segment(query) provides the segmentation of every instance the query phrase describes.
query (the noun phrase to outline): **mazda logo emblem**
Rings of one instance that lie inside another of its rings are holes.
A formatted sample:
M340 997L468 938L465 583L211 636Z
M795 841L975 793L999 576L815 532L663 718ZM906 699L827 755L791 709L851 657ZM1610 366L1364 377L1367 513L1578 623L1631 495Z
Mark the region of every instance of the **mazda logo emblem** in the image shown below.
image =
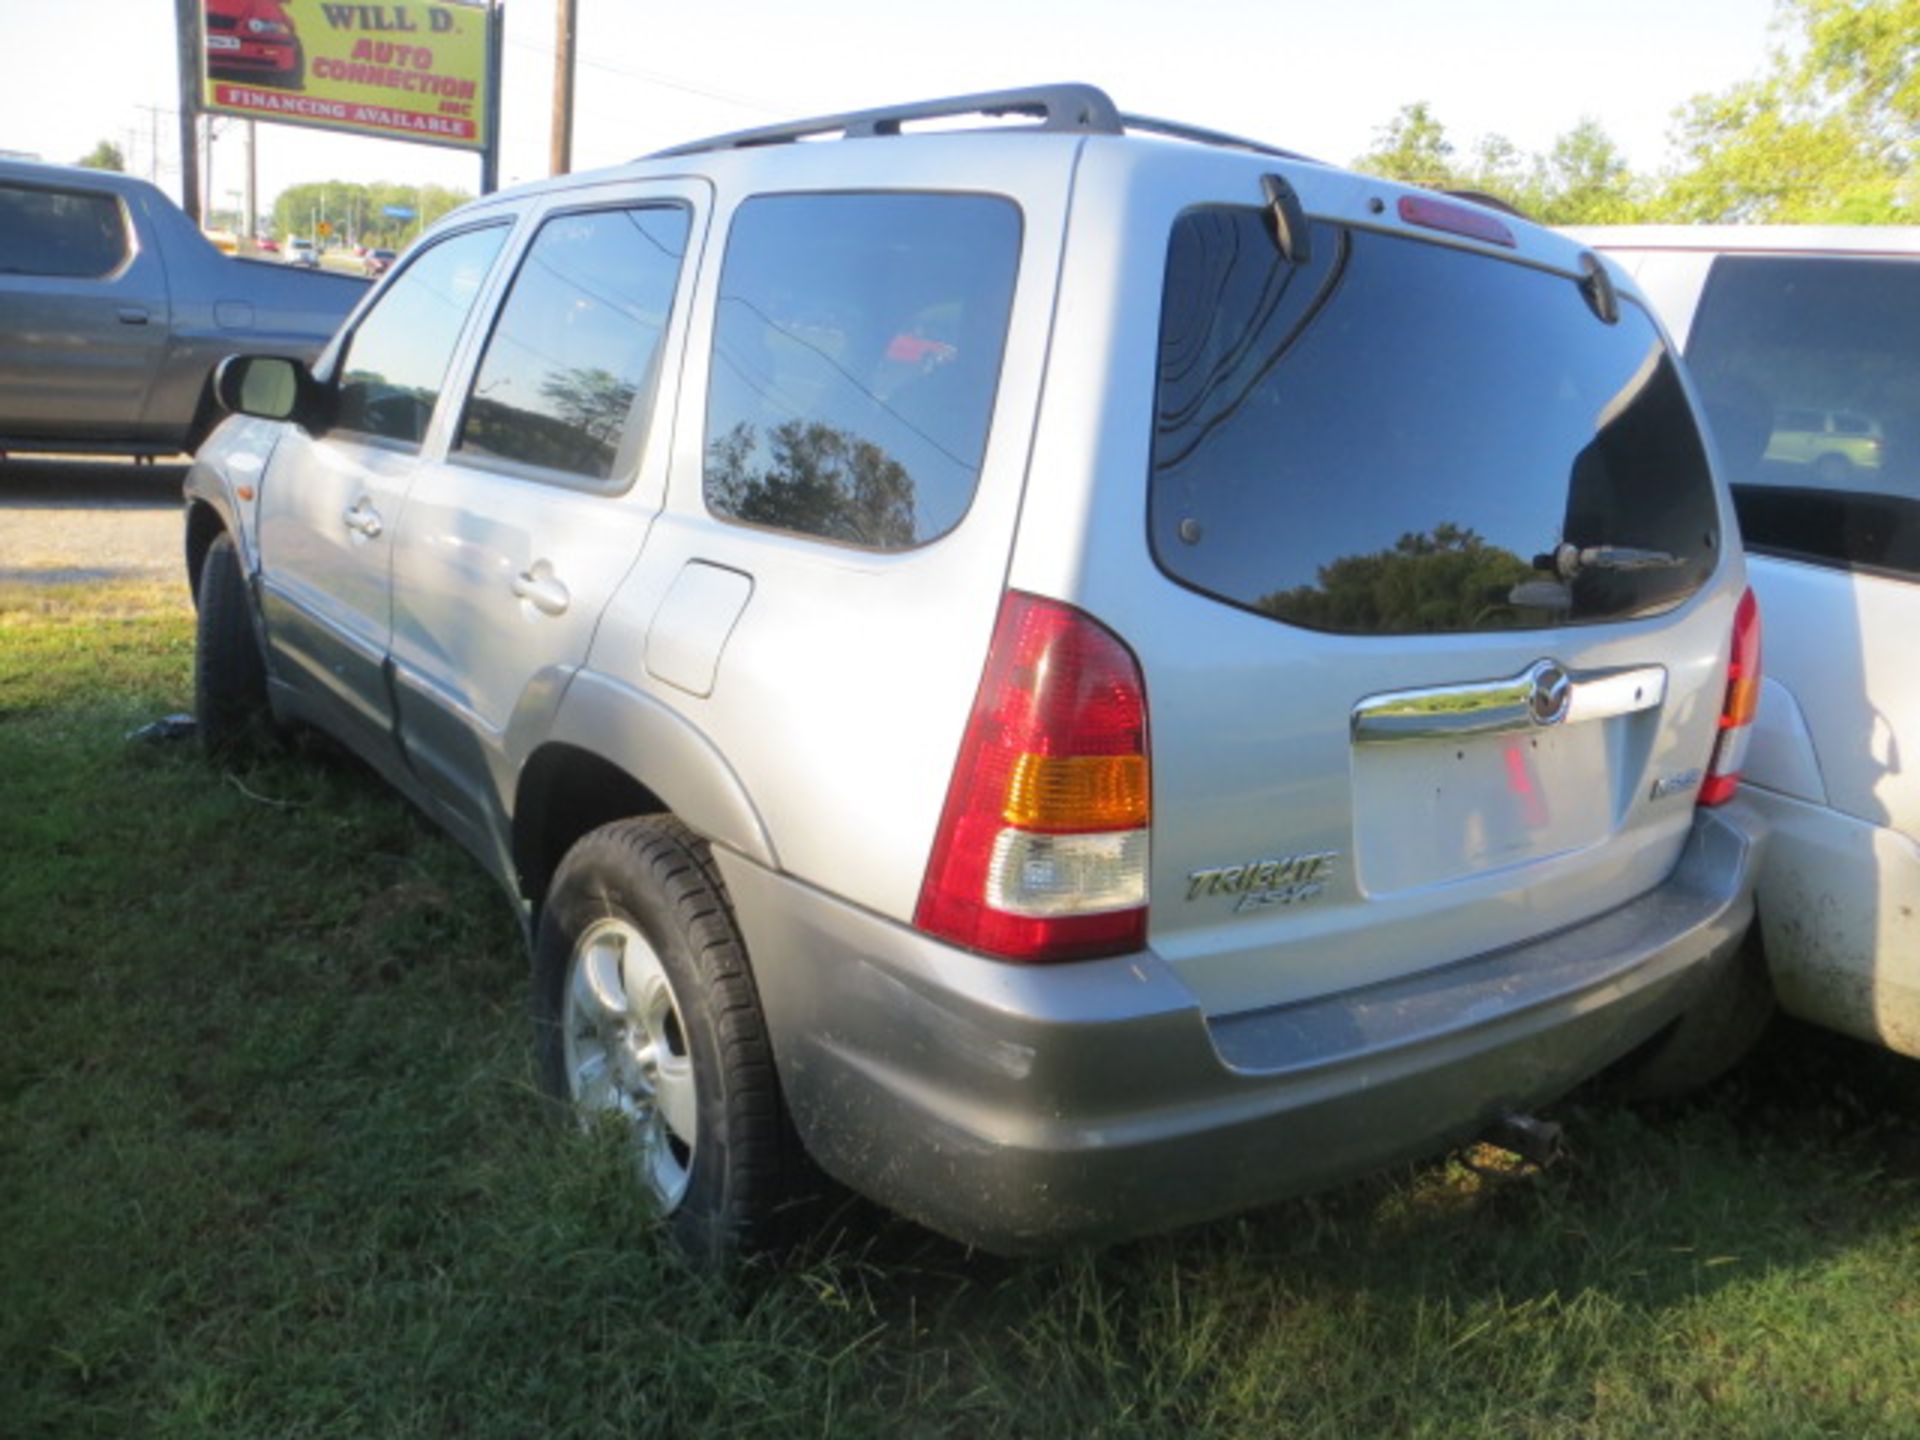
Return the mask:
M1530 690L1527 703L1530 716L1536 725L1551 726L1565 719L1571 702L1572 682L1568 673L1553 661L1540 661L1530 671Z

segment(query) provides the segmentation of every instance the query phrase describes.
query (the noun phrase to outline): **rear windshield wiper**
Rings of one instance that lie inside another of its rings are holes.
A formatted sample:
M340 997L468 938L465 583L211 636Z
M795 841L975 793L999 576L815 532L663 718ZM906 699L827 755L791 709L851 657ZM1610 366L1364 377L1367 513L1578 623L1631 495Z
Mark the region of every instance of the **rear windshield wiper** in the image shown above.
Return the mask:
M1687 562L1683 558L1662 550L1612 545L1580 547L1564 542L1551 553L1534 556L1534 569L1556 574L1569 581L1582 572L1590 570L1611 570L1620 571L1679 567Z

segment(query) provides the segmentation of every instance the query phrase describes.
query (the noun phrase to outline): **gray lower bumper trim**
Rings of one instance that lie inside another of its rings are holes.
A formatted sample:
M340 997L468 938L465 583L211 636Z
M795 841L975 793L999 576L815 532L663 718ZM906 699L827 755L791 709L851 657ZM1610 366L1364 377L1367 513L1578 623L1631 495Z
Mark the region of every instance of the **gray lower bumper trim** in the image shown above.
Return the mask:
M1373 987L1287 1007L1210 1020L1153 954L1063 966L1018 968L962 953L718 850L747 938L784 1088L802 1138L817 1161L848 1185L951 1236L1001 1253L1041 1250L1162 1230L1323 1186L1474 1133L1502 1111L1542 1105L1655 1034L1678 1015L1749 925L1757 822L1739 806L1700 817L1679 868L1665 885L1632 903L1546 939Z

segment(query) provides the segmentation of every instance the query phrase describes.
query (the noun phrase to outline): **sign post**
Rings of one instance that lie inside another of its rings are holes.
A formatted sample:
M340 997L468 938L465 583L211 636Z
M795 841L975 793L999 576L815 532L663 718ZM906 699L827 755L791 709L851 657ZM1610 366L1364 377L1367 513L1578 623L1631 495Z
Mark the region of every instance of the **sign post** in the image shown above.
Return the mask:
M177 44L179 71L178 130L181 162L181 208L198 225L201 221L198 143L196 133L196 117L202 49L199 38L201 17L199 0L176 0Z

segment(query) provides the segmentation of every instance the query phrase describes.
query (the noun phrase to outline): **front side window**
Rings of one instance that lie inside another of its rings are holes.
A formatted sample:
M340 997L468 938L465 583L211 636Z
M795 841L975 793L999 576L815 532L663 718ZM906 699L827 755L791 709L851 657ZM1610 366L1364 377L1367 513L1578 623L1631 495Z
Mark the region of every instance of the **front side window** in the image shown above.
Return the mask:
M736 212L722 270L708 395L704 492L711 511L740 521L877 550L900 550L924 543L951 531L970 505L983 461L1008 325L1021 236L1021 214L1009 200L986 196L891 193L772 196L748 200Z
M1688 361L1706 407L1749 547L1822 564L1920 577L1920 261L1808 256L1722 256L1713 265L1688 347Z
M457 448L463 453L545 468L599 482L610 479L629 415L649 399L689 234L688 213L679 206L655 206L566 214L548 220L535 237L513 282L476 375Z
M0 273L66 278L99 278L110 274L126 260L128 251L125 225L119 200L110 194L0 184Z
M482 284L508 231L503 224L453 234L414 258L360 322L350 339L342 365L336 426L340 429L412 447L420 443L433 413L458 338Z
M1697 590L1715 566L1718 512L1704 448L1673 361L1645 313L1627 304L1613 325L1600 320L1572 279L1452 247L1316 222L1305 264L1281 257L1261 211L1211 206L1183 214L1171 236L1163 302L1149 510L1151 546L1162 569L1195 589L1293 625L1351 634L1488 631L1599 622L1661 612Z

